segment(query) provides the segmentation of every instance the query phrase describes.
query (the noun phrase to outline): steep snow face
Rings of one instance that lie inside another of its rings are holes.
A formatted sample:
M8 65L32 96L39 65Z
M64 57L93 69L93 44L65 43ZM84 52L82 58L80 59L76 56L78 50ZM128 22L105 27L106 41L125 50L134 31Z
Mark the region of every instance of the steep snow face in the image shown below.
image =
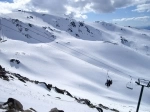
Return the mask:
M94 103L99 104L99 103L119 110L122 112L126 112L128 111L135 112L141 87L136 85L134 82L139 78L150 80L150 42L150 33L145 30L140 30L129 27L121 27L117 25L103 22L87 23L81 22L68 18L30 12L15 12L7 15L1 15L1 37L3 41L7 39L7 41L0 43L0 61L2 66L12 72L18 73L26 77L28 77L34 80L44 81L52 84L67 90L77 97L86 98L90 99ZM150 104L148 97L150 97L150 89L145 87L140 109L141 112L149 112L150 109L148 105ZM20 83L14 82L1 82L1 84L6 83L10 90L11 85L18 89L18 91L22 91L22 85L20 88ZM1 97L3 102L8 97L17 97L18 93L14 93L16 96L11 95L11 90L8 92L1 92L3 95ZM38 101L31 95L23 99L19 98L22 102L25 99L24 103L28 109L29 106L27 101L31 98L34 98L33 103ZM48 104L42 103L31 104L41 112L41 108L37 105L43 105L48 112ZM113 80L113 84L108 89L105 85L108 75ZM37 86L37 89L32 91L36 94L39 90L41 95L46 94L48 91L39 89ZM21 64L17 65L8 61L13 58L20 60ZM59 105L61 108L68 104L63 102L63 104L59 102L55 102L51 107ZM133 90L128 90L126 86L131 79L130 76L132 77L131 87L133 87ZM84 107L78 107L84 111L94 112L97 110L91 110ZM63 108L64 110L74 112L79 112L79 110L70 109L68 110ZM29 85L27 91L35 87ZM76 104L74 105L70 104L69 107L76 108ZM47 102L53 100L48 98ZM3 91L8 87L3 87ZM22 92L25 93L26 89Z

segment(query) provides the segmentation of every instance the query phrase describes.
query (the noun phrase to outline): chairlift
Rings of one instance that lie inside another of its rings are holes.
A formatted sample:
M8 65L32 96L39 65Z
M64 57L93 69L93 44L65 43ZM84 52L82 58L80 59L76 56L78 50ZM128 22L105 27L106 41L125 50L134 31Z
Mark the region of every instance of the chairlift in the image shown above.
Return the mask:
M110 76L108 74L108 70L107 73L107 79L105 85L108 87L110 87L111 83L112 85L112 80Z
M133 88L132 77L130 76L131 79L130 82L127 83L126 86L128 89L133 90Z

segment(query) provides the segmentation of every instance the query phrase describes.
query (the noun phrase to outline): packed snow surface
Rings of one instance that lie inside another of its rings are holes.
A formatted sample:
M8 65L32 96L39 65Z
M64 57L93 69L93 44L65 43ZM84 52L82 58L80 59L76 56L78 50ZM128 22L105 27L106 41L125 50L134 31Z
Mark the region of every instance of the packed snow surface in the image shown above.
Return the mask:
M42 14L31 12L23 12L19 11L8 14L1 14L1 38L3 42L0 43L0 63L5 69L14 73L18 73L25 77L35 80L48 83L68 91L73 95L77 97L88 99L94 104L102 104L112 109L116 109L122 112L135 112L141 88L141 87L134 82L140 78L150 80L150 34L149 30L141 30L130 27L123 27L116 24L102 22L86 23L77 21L71 18L54 16L52 15ZM58 94L53 91L49 91L42 87L28 82L24 84L16 79L8 82L0 79L0 102L5 102L10 97L16 98L23 103L25 109L32 107L39 112L48 112L52 108L56 107L67 112L96 112L98 111L82 104L77 103L74 99L67 96ZM150 89L145 86L140 108L140 112L150 112ZM105 83L108 78L112 78L113 83L110 87L106 87ZM16 59L20 60L21 64L12 64L9 60L11 59ZM127 86L133 87L132 90L127 88ZM103 109L106 112L110 112L112 111ZM57 98L55 98L60 96L61 100Z

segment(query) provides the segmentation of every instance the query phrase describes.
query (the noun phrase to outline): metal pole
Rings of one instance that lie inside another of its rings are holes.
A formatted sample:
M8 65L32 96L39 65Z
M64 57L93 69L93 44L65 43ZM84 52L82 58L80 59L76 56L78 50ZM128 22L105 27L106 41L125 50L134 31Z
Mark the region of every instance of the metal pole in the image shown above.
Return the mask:
M139 110L141 100L144 88L144 85L142 85L140 94L138 103L136 112L140 111Z

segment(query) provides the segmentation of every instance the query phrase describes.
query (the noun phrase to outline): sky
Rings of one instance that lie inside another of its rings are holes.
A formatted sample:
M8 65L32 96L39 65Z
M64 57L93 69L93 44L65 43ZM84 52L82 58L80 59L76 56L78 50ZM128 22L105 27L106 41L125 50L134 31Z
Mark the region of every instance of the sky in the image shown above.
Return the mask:
M12 11L16 11L16 10L20 9L28 11L32 11L48 13L58 15L70 15L68 16L73 17L76 19L89 22L99 21L103 21L112 23L116 23L120 25L127 26L139 27L142 26L150 26L150 0L0 0L0 13L8 13Z

